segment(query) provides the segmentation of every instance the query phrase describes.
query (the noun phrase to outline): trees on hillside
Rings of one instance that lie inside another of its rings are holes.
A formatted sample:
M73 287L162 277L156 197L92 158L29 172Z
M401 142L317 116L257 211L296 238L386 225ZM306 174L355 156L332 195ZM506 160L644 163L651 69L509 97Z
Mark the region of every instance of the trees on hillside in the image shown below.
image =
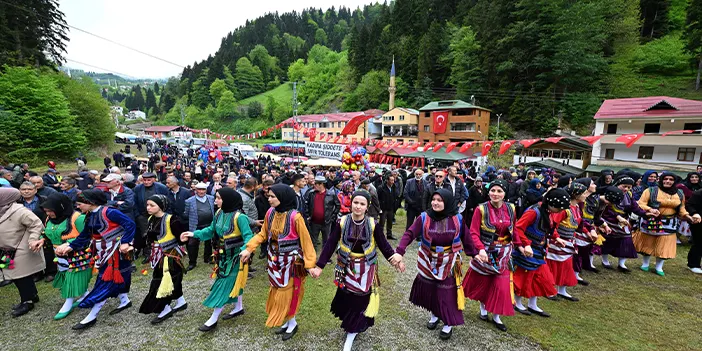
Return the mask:
M697 62L697 73L695 86L695 90L700 90L700 83L702 72L702 0L690 0L688 7L686 25L684 33L686 41L686 48L693 56Z
M234 78L238 94L237 99L243 99L258 94L264 91L264 86L263 75L260 68L251 64L251 61L245 57L241 57L236 63L236 68Z

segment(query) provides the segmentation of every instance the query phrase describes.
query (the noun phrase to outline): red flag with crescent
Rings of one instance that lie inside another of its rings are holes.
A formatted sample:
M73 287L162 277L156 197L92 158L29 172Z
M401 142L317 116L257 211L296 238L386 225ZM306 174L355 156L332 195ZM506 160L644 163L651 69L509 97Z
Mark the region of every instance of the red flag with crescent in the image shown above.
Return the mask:
M463 153L467 151L475 145L475 142L467 142L463 144L459 150L459 152Z
M689 134L695 132L695 130L677 130L675 131L671 131L663 133L662 136L674 135L685 134Z
M450 153L452 151L457 147L458 143L459 142L451 142L453 143L449 143L446 148L446 153Z
M433 111L432 116L434 124L433 133L436 134L442 134L446 132L446 128L448 123L448 117L449 111Z
M520 143L524 148L528 148L529 147L537 142L538 142L542 139L538 139L538 138L536 139L525 139L520 141Z
M619 137L614 141L616 142L620 142L625 144L627 148L629 148L638 140L645 135L643 133L639 133L637 134L629 134L623 135Z
M384 146L386 142L381 140L382 141L377 142L375 145L376 148L380 148L384 147Z
M424 152L428 151L432 146L433 144L433 142L427 142L424 146Z
M603 135L599 135L597 136L590 136L582 137L579 139L586 141L591 145L592 145L603 137Z
M547 143L548 142L556 144L562 140L564 138L562 137L552 137L544 139Z
M499 150L498 155L501 155L511 148L511 147L515 142L515 140L506 140L502 142Z
M411 149L416 151L420 146L422 144L418 142L416 142L412 145Z
M487 156L487 155L491 149L494 143L494 141L486 141L488 142L484 142L482 148L482 156Z
M360 145L364 147L369 143L370 139L366 138L367 139L363 139L360 144Z
M438 143L434 146L434 147L432 151L435 152L436 152L440 149L445 145L445 142L440 142Z

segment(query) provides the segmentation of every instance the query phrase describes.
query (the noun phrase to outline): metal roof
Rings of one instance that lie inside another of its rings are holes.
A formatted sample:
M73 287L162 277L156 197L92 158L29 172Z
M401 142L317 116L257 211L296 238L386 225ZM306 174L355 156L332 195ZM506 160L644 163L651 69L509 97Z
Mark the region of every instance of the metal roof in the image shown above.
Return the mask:
M698 117L702 118L702 101L691 100L664 96L655 96L651 97L615 99L605 100L596 114L593 119L641 118L648 118L655 117L664 118L687 117Z
M458 109L475 108L490 111L489 109L474 105L461 100L443 100L441 101L434 101L427 104L418 110L420 111L443 110L451 110Z

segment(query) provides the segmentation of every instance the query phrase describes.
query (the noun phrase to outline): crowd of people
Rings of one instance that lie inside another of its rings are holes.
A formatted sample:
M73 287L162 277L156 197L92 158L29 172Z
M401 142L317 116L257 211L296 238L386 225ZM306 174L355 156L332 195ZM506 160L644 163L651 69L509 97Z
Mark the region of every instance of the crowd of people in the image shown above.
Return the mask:
M99 312L109 297L120 301L109 315L120 313L133 306L128 294L138 259L152 269L150 288L138 312L154 315L151 324L158 324L187 309L182 277L197 266L200 246L204 246L203 263L212 265L213 284L203 304L213 312L198 330L206 332L216 329L219 320L230 320L244 313L243 291L256 270L250 265L259 247L258 259L264 260L270 288L266 306L266 327L275 327L282 340L291 339L298 331L297 313L304 297L306 277L319 278L322 270L331 264L337 289L330 308L347 334L344 349L350 350L357 334L373 326L379 305L378 251L396 270L404 272L407 248L418 241L417 274L408 297L413 304L431 312L426 327L433 331L442 324L438 337L449 340L455 327L464 323L465 298L480 302L479 319L490 322L500 331L508 330L501 317L517 314L551 317L536 304L539 297L577 302L567 289L578 284L587 286L584 271L599 272L594 260L599 256L604 268L629 273L626 260L643 255L641 270L664 276L664 260L675 258L678 235L692 236L687 265L693 273L702 274L702 188L699 171L690 173L684 180L670 172L603 171L598 178L580 178L546 169L526 169L523 164L504 170L489 166L481 173L469 162L425 169L393 166L364 173L280 163L264 157L249 161L241 157L206 163L177 148L149 148L148 162L105 159L104 171L89 170L82 159L77 170L61 177L52 161L41 177L25 164L0 169L0 273L3 285L15 283L21 302L13 307L12 316L19 317L31 311L39 300L35 283L42 279L53 284L65 301L53 319L64 319L78 306L90 311L73 329L80 330L96 325ZM402 207L407 213L403 236L394 238L395 213ZM222 315L227 304L233 307Z

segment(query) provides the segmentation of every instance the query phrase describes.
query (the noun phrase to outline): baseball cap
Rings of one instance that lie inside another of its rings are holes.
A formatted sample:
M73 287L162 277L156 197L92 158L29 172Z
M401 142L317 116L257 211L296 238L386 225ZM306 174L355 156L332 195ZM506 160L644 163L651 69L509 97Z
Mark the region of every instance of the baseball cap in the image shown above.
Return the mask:
M195 187L197 189L206 189L209 187L203 182L198 183Z
M115 180L119 180L118 181L122 179L121 175L113 173L111 173L109 174L103 178L103 181L107 182Z
M98 175L100 173L96 170L91 170L88 172L94 175Z
M327 181L327 179L323 176L319 175L314 178L315 183L326 183Z
M151 172L147 172L142 175L142 178L154 178L156 177L155 173Z

